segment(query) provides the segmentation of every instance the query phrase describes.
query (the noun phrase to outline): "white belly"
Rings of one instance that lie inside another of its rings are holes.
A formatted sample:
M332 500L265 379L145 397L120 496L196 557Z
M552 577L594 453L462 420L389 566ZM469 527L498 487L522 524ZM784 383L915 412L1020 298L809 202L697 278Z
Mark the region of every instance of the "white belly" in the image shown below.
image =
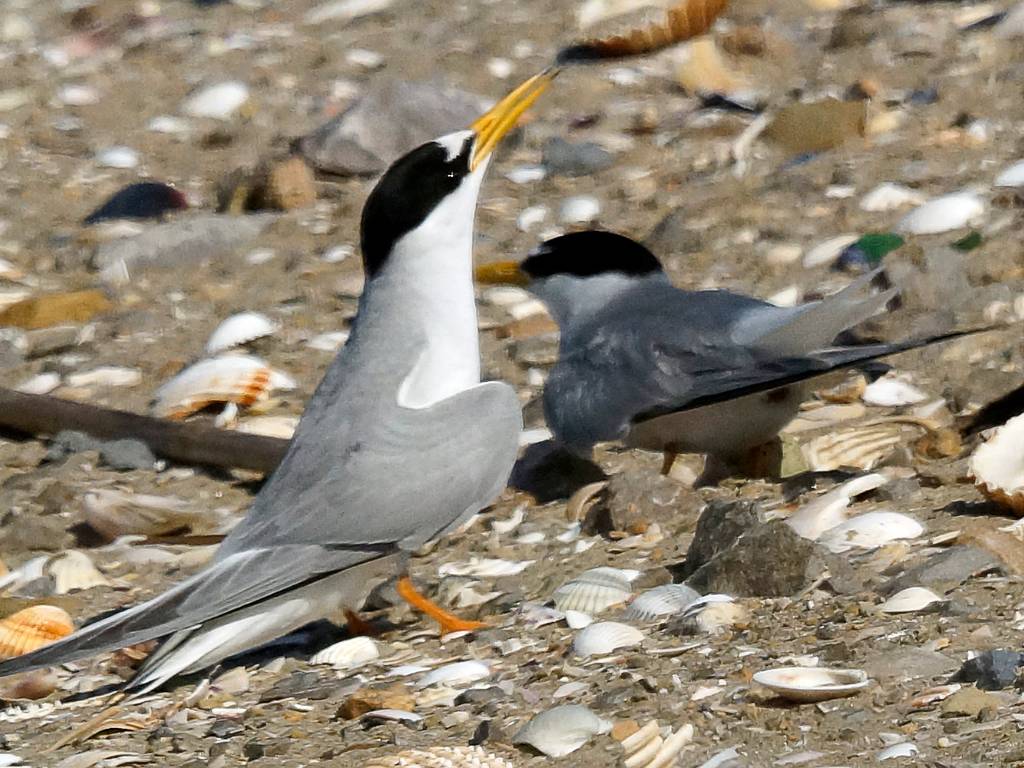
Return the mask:
M627 445L648 450L711 454L724 457L735 456L750 448L771 441L785 425L794 418L804 397L803 386L793 386L764 393L759 393L693 410L663 416L635 425L626 439Z

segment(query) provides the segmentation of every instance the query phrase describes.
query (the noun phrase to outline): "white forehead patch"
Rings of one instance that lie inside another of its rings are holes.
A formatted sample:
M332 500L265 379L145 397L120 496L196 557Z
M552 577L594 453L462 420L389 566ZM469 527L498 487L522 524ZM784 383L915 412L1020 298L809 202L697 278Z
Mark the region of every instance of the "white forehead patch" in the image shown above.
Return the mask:
M450 162L459 155L462 150L467 139L472 136L472 131L466 130L460 130L435 139L435 142L443 147L446 151L447 156L446 160Z

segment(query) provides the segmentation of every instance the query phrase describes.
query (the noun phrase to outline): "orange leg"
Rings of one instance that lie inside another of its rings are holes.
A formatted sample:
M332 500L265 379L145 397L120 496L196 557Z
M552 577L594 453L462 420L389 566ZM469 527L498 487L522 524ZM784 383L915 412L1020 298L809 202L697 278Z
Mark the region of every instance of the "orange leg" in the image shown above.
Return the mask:
M381 634L376 628L368 622L360 617L357 613L346 608L344 612L346 618L348 631L351 636L359 636L374 637Z
M398 594L413 607L437 621L440 625L442 634L446 634L459 631L469 631L486 627L486 623L477 621L463 620L446 611L417 591L409 578L406 576L399 579L396 586Z

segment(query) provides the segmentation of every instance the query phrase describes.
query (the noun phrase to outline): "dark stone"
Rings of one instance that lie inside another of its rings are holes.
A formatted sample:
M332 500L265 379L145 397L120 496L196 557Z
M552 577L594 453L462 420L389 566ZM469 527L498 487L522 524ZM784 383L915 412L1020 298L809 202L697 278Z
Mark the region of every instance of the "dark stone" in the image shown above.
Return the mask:
M67 522L60 517L51 515L45 516L37 514L9 512L0 519L0 549L6 552L45 551L58 551L69 545L72 537L66 529Z
M469 689L461 693L455 700L455 705L470 704L476 705L489 703L507 698L507 694L500 688L496 686L492 686L484 688Z
M87 451L99 451L102 445L101 441L83 432L68 430L62 430L56 434L51 441L45 460L51 462L60 461L70 455Z
M551 175L584 176L593 174L610 167L614 162L614 156L602 147L592 142L572 143L558 136L548 139L544 144L542 150L542 163Z
M913 586L927 587L937 592L950 592L973 576L998 569L999 563L995 557L980 549L968 546L955 546L934 555L883 585L880 591L883 595L888 595Z
M286 755L290 747L290 740L284 739L277 739L269 741L251 741L246 743L243 747L243 754L247 760L254 760L265 757L276 757Z
M0 370L16 367L22 363L25 358L28 346L23 332L12 328L0 329Z
M698 520L694 537L687 552L685 567L687 576L707 563L717 555L732 547L740 536L758 524L757 507L753 502L712 500L702 511Z
M882 683L921 678L933 678L953 672L956 668L957 662L953 659L940 653L919 648L903 647L890 650L876 650L870 654L864 663L864 667L870 676Z
M214 721L209 728L206 735L222 739L232 737L240 734L245 730L241 723L229 719L221 718Z
M331 677L323 676L314 671L297 671L277 682L260 696L261 703L287 698L299 698L313 700L321 700L342 695L350 685L349 680L338 680Z
M105 464L116 470L152 469L156 461L155 456L147 444L135 439L122 439L102 443L100 449L100 456Z
M982 690L999 690L1013 685L1018 678L1019 669L1024 666L1024 654L1002 648L983 652L965 662L951 678L949 682L974 683Z

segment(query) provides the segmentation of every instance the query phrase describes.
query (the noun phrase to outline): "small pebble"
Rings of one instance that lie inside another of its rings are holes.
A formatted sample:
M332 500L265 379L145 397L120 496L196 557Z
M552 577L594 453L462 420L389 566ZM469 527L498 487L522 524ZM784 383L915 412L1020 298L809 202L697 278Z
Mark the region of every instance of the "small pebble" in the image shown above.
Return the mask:
M119 169L128 169L135 168L139 163L139 157L137 151L125 146L115 146L99 151L96 156L96 161L98 165L105 167Z

